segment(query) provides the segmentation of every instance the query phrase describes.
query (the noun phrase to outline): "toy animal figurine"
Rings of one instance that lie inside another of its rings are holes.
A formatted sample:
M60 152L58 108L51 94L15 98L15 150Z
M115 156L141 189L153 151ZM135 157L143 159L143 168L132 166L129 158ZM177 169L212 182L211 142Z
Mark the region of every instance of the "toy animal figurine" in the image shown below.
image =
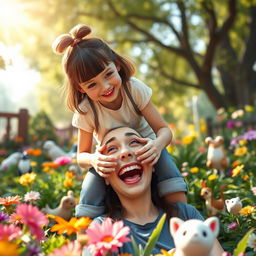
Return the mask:
M49 207L47 204L42 210L44 213L62 217L64 219L68 221L72 216L72 212L73 208L75 208L76 203L73 191L68 191L67 196L63 196L58 207L54 209L49 208Z
M224 140L222 136L218 136L214 139L208 136L205 140L205 142L208 146L208 149L206 166L209 168L213 168L218 170L219 172L220 170L220 176L223 177L224 175L225 168L228 166L228 159L226 155L226 153L222 144L223 144Z
M43 146L43 148L44 148L51 159L54 160L59 157L64 156L68 156L68 153L62 150L55 142L51 140L46 140Z
M225 200L226 207L228 212L232 214L238 214L239 212L242 208L242 203L239 197L235 197L235 198Z
M208 216L213 216L221 212L224 212L225 210L225 205L223 192L226 186L227 185L222 185L220 188L220 198L218 199L214 199L213 196L212 189L208 187L207 188L206 181L202 180L201 183L202 188L201 191L201 195L205 200L207 211Z
M7 169L18 164L18 162L21 158L22 157L22 153L20 152L16 152L14 153L13 153L7 157L7 158L2 161L0 167L0 171L3 170Z
M22 154L22 156L18 163L18 171L19 175L22 175L23 174L32 172L32 168L31 165L30 160L26 151L25 150Z
M217 217L211 217L203 221L195 219L184 221L179 218L174 217L170 219L170 232L173 237L175 246L176 248L171 250L172 255L177 256L216 256L211 253L212 248L217 237L219 232L219 221Z

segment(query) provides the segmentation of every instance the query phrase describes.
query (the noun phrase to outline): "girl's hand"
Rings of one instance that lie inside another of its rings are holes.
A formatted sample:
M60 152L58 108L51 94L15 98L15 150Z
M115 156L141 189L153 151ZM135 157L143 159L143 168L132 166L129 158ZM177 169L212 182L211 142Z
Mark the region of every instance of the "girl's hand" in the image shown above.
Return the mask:
M155 140L154 140L147 138L136 138L137 140L145 145L136 152L137 160L138 160L142 163L140 164L147 164L147 163L151 166L152 166L157 163L161 153L161 149L157 147Z
M117 160L116 158L111 156L107 156L102 154L106 146L104 145L100 147L99 147L94 154L94 158L95 158L92 165L96 171L101 177L106 178L110 176L111 172L115 171L115 169L117 165Z

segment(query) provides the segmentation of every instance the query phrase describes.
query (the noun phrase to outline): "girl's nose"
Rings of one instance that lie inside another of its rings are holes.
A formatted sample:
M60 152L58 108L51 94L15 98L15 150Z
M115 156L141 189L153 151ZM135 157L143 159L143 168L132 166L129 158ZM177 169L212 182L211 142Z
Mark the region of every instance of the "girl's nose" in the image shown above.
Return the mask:
M102 81L102 86L104 89L108 89L110 86L108 82L109 81Z

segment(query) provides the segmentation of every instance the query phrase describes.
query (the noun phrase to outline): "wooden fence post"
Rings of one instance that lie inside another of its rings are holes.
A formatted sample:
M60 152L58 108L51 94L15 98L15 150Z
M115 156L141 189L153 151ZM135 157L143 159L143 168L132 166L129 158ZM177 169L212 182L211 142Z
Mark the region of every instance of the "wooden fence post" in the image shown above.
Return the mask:
M26 143L28 142L28 127L29 117L28 110L26 109L20 109L19 113L18 132L18 136L22 138L23 138L25 144Z

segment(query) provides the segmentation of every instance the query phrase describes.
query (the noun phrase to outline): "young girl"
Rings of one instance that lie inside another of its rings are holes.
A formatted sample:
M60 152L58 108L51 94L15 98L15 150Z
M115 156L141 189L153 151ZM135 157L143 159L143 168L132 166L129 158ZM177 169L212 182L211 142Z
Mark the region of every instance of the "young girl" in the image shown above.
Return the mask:
M101 39L87 37L91 30L87 25L77 25L67 34L60 35L53 43L53 50L57 53L64 53L63 64L68 83L67 104L74 113L72 124L78 128L78 150L77 161L82 166L92 166L84 180L80 197L80 202L76 209L76 217L87 216L93 218L105 213L105 185L104 178L108 177L110 172L114 172L117 165L116 158L102 154L105 147L99 147L93 153L93 136L99 145L106 132L116 127L128 126L139 132L144 138L137 139L145 145L136 152L137 158L142 164L149 163L155 166L159 193L166 198L168 202L186 202L186 196L187 186L179 171L165 148L172 141L172 133L150 100L153 91L142 82L132 76L135 70L133 64L126 58L118 54ZM130 179L131 186L136 176ZM131 171L127 165L127 171Z

